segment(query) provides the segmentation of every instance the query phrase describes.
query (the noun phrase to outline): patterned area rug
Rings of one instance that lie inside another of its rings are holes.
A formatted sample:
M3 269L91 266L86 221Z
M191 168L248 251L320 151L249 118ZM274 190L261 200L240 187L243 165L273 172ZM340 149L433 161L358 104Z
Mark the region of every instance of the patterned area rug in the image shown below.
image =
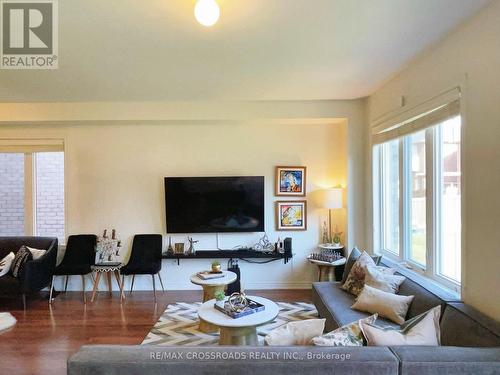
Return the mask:
M201 303L184 303L180 302L168 306L162 315L159 320L145 338L141 345L182 346L215 345L218 343L218 333L204 333L198 330L198 320L197 311ZM288 322L309 319L317 318L317 312L315 306L311 304L300 302L289 303L277 302L280 308L279 314L275 321L268 323L257 328L260 343L263 343L263 338L267 333L280 326Z

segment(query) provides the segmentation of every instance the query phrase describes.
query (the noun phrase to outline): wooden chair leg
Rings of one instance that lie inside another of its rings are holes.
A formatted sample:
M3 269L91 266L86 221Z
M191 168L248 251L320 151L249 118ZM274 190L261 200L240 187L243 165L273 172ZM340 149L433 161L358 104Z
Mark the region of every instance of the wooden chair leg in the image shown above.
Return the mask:
M162 291L165 292L164 286L162 280L160 273L157 274L162 288Z
M52 302L53 289L55 278L57 276L53 275L52 278L50 290L49 299L49 304L53 303Z
M81 275L82 282L83 296L83 301L85 305L86 303L86 298L85 283L85 279L84 275Z
M154 274L150 276L152 276L153 286L154 296L154 300L155 304L157 302L156 293L155 281Z
M96 278L94 284L93 292L92 295L91 302L95 302L94 301L98 286L101 274L101 272L97 272Z
M26 308L26 294L23 293L22 297L23 305L23 309L25 312Z
M121 281L120 298L122 300L123 300L125 296L124 295L124 290L125 286L124 282L125 278L125 275L122 275Z
M119 271L114 271L115 278L117 282L119 288L120 294L120 302L122 302L122 297L123 293L122 292L123 288L121 283Z

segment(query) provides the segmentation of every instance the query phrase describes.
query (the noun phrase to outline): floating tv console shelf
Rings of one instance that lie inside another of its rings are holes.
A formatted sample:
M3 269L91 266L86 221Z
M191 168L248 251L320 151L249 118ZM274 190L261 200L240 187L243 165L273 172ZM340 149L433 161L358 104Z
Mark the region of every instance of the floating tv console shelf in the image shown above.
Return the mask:
M267 259L270 261L283 259L285 264L290 260L292 256L285 256L285 254L277 253L265 253L253 250L198 250L194 255L178 254L163 254L162 259L176 259L179 266L181 259L185 260L194 259L239 259L243 260L254 259Z

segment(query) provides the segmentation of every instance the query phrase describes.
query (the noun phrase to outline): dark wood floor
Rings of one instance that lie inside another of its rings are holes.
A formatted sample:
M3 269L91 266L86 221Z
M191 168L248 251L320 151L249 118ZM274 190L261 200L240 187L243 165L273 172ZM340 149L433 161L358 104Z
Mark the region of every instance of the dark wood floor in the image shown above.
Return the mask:
M89 301L84 306L79 292L70 292L58 295L51 307L49 307L46 294L42 293L29 299L27 309L23 311L21 299L0 299L0 312L11 312L18 321L15 327L0 334L0 374L18 375L31 374L42 375L59 375L66 374L66 359L83 344L120 344L129 345L140 344L168 304L179 301L190 302L200 301L203 295L201 291L170 291L158 294L158 305L154 305L152 292L135 292L130 296L127 292L125 302L120 305L118 293L114 294L111 299L107 293L102 292L93 304ZM247 293L265 297L277 301L291 302L295 301L310 302L310 290L260 290Z

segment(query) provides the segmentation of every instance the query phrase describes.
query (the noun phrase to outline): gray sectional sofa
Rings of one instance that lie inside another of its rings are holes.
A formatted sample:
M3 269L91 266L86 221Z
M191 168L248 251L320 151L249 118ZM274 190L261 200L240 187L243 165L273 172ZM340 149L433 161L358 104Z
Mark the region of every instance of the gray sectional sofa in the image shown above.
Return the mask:
M211 374L230 375L288 375L292 374L337 375L458 375L462 374L481 375L500 375L500 324L485 316L476 310L462 303L443 298L407 278L400 289L400 294L415 295L407 317L411 318L437 305L442 305L441 331L442 347L407 346L387 347L218 347L106 346L108 345L84 346L68 360L68 375L126 375L130 374L199 375ZM350 310L355 298L339 288L340 284L333 282L313 283L313 299L320 316L326 318L326 332L371 314ZM380 319L380 323L390 325L394 323Z

